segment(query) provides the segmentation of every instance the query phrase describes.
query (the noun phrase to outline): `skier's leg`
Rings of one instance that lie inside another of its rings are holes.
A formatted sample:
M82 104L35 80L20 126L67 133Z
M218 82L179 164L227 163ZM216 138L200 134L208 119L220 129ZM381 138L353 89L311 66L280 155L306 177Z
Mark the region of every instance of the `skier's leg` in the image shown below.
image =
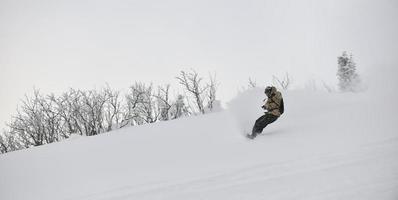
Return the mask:
M265 127L264 125L264 121L266 117L266 115L262 115L264 116L259 117L256 121L253 127L252 132L252 136L254 137L258 134L262 132L263 128Z
M262 116L258 119L257 119L252 131L252 134L254 137L262 132L265 127L269 124L272 123L278 119L278 117L268 113L266 113L266 114Z
M278 117L274 115L266 113L266 117L265 121L267 122L266 126L274 122L278 119Z

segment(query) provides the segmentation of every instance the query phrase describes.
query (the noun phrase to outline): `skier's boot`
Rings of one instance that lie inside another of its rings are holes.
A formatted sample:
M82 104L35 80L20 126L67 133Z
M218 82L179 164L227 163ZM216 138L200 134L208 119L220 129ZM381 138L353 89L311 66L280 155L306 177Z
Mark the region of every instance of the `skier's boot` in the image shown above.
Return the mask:
M249 134L246 136L250 139L254 139L257 135L257 133L253 132L252 134Z

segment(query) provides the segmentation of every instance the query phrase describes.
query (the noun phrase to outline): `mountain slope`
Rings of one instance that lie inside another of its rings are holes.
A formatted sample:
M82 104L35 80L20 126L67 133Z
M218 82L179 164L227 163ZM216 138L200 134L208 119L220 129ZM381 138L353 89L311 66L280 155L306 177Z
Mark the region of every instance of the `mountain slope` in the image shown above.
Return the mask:
M284 92L284 99L286 112L278 121L268 127L254 140L248 140L242 135L250 130L255 118L261 116L262 90L255 89L242 93L228 104L228 109L217 113L136 127L131 127L92 137L79 137L58 143L6 154L0 156L0 199L79 199L83 200L100 199L293 199L398 199L398 148L397 121L395 115L398 110L395 104L396 98L388 93L375 94L370 92L355 94L347 94L298 91Z

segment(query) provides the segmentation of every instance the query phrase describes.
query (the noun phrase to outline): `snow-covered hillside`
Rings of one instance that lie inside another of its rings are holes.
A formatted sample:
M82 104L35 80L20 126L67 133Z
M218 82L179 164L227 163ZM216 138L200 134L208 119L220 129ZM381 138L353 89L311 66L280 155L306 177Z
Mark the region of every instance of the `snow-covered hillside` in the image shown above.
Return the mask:
M349 200L382 199L398 200L398 167L397 98L391 91L379 92L371 87L367 92L356 94L325 93L319 92L297 91L283 92L286 113L276 122L268 127L254 140L249 140L242 135L250 129L255 119L261 115L261 105L264 95L261 88L242 93L230 103L225 111L206 115L135 127L131 127L92 137L77 137L58 143L0 155L0 200L23 200L27 199L48 200L60 199L77 200L176 199L303 199L345 199Z

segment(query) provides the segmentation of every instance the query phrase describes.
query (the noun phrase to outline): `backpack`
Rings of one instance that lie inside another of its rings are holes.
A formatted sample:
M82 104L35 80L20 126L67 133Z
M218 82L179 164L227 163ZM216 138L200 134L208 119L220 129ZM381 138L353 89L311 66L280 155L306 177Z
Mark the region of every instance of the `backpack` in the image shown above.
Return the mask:
M281 114L285 113L284 112L284 104L283 99L282 97L281 102L279 108L280 115Z

